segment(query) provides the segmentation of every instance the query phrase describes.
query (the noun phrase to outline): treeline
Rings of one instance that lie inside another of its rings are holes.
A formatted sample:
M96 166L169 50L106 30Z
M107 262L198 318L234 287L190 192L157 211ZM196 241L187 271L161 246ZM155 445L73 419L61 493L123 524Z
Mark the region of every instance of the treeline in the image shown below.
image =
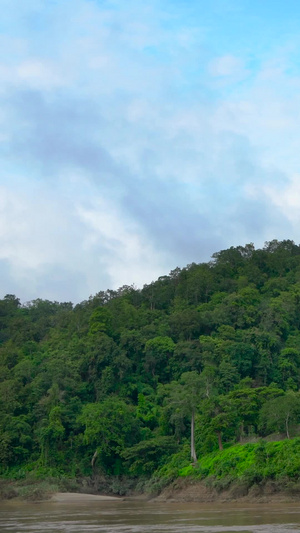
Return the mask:
M178 268L139 290L132 286L125 286L116 291L101 292L79 304L51 302L39 299L22 305L14 295L6 295L0 303L0 473L20 475L28 470L83 475L99 472L149 477L174 455L187 454L187 442L192 442L191 455L194 460L216 449L257 436L263 437L273 432L284 433L288 438L296 433L300 415L300 246L289 240L280 242L273 240L257 251L252 244L231 248L214 254L210 263L192 264L182 269Z

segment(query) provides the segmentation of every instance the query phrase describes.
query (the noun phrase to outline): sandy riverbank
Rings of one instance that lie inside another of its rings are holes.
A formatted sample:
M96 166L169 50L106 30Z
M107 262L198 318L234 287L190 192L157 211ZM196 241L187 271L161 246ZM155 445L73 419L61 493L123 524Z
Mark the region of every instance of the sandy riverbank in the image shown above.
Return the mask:
M51 497L48 501L64 503L79 503L87 501L122 501L123 498L114 497L105 495L98 495L79 493L61 492L57 492L51 496Z
M300 498L299 494L292 493L288 494L283 492L272 492L270 489L250 492L246 495L238 494L233 491L226 491L218 492L208 488L202 483L196 483L190 485L184 484L171 488L165 489L160 495L153 498L145 495L133 496L124 498L105 495L98 495L79 493L64 493L58 492L52 495L48 501L52 502L67 503L77 503L103 501L121 502L125 500L146 500L159 503L200 503L204 504L211 503L256 503L274 504L278 503L292 503L299 502Z

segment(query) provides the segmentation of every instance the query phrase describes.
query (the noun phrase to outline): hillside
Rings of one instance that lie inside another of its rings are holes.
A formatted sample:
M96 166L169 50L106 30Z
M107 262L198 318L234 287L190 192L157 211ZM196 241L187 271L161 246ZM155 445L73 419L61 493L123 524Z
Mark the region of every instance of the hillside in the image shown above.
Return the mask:
M297 435L300 418L300 246L289 240L267 242L264 248L256 250L252 244L224 250L214 254L210 263L192 264L182 269L176 269L140 290L130 286L99 293L78 305L38 300L23 304L13 295L6 295L0 302L0 473L2 477L20 479L30 473L40 477L82 476L123 476L146 480L164 476L164 470L170 472L175 464L178 473L187 466L186 474L216 475L202 467L190 467L191 457L197 466L197 459L239 443L254 442L273 433L280 433L286 440ZM291 468L285 475L297 482L299 470ZM279 469L264 476L274 479L280 475Z

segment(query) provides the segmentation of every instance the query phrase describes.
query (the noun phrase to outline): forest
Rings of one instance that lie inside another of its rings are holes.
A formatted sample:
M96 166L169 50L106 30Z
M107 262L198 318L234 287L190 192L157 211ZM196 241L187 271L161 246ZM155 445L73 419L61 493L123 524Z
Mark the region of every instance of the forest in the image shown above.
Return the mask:
M298 438L300 418L300 246L289 240L272 240L258 250L251 244L230 248L213 254L211 261L179 268L140 289L133 286L124 286L117 290L102 291L77 305L38 299L22 304L16 296L7 294L0 302L0 476L19 478L33 472L42 476L91 476L96 473L111 476L125 476L137 479L153 479L176 470L183 475L199 470L201 475L213 473L212 463L205 465L205 458L238 449L231 467L237 470L237 456L254 445L257 461L276 443L266 442L273 434L273 440L295 442L300 450ZM286 475L296 476L295 469Z

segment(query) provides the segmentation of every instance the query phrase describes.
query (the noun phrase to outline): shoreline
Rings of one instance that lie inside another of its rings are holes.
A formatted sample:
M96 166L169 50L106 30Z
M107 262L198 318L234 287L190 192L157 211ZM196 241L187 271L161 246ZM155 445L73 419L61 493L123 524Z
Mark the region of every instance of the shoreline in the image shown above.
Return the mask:
M67 492L55 492L46 502L65 503L77 503L93 501L113 501L117 502L120 501L124 501L125 498L106 495L99 495L83 493Z
M290 496L283 493L279 493L272 495L264 495L257 497L248 497L248 496L236 498L221 493L217 495L212 494L205 497L189 497L185 494L175 495L172 497L165 497L161 495L151 498L144 496L113 497L104 495L94 495L82 493L54 493L49 498L43 497L36 499L29 499L16 496L17 497L1 500L4 504L23 505L31 503L36 504L67 505L74 506L78 505L103 503L120 504L134 502L158 506L166 504L169 505L188 505L193 504L201 506L203 505L232 506L255 506L300 505L300 497Z
M247 503L251 504L284 503L300 503L300 492L292 489L287 490L283 486L280 490L275 483L270 482L260 485L254 484L249 488L234 484L227 489L219 490L217 488L209 487L205 482L187 479L177 479L163 490L160 494L153 498L152 501L158 502L191 503Z
M300 503L300 486L289 487L268 481L263 484L254 484L249 487L236 483L222 490L208 484L203 481L184 478L178 478L163 489L160 493L138 492L132 489L120 491L120 495L114 494L104 486L98 491L89 489L86 493L87 487L79 486L63 486L47 483L45 479L43 482L35 482L28 484L20 484L11 480L5 480L0 487L0 501L24 501L74 504L88 502L100 502L105 501L109 502L140 501L150 502L155 504L166 503L197 503L201 504L220 503L262 504L287 503Z

